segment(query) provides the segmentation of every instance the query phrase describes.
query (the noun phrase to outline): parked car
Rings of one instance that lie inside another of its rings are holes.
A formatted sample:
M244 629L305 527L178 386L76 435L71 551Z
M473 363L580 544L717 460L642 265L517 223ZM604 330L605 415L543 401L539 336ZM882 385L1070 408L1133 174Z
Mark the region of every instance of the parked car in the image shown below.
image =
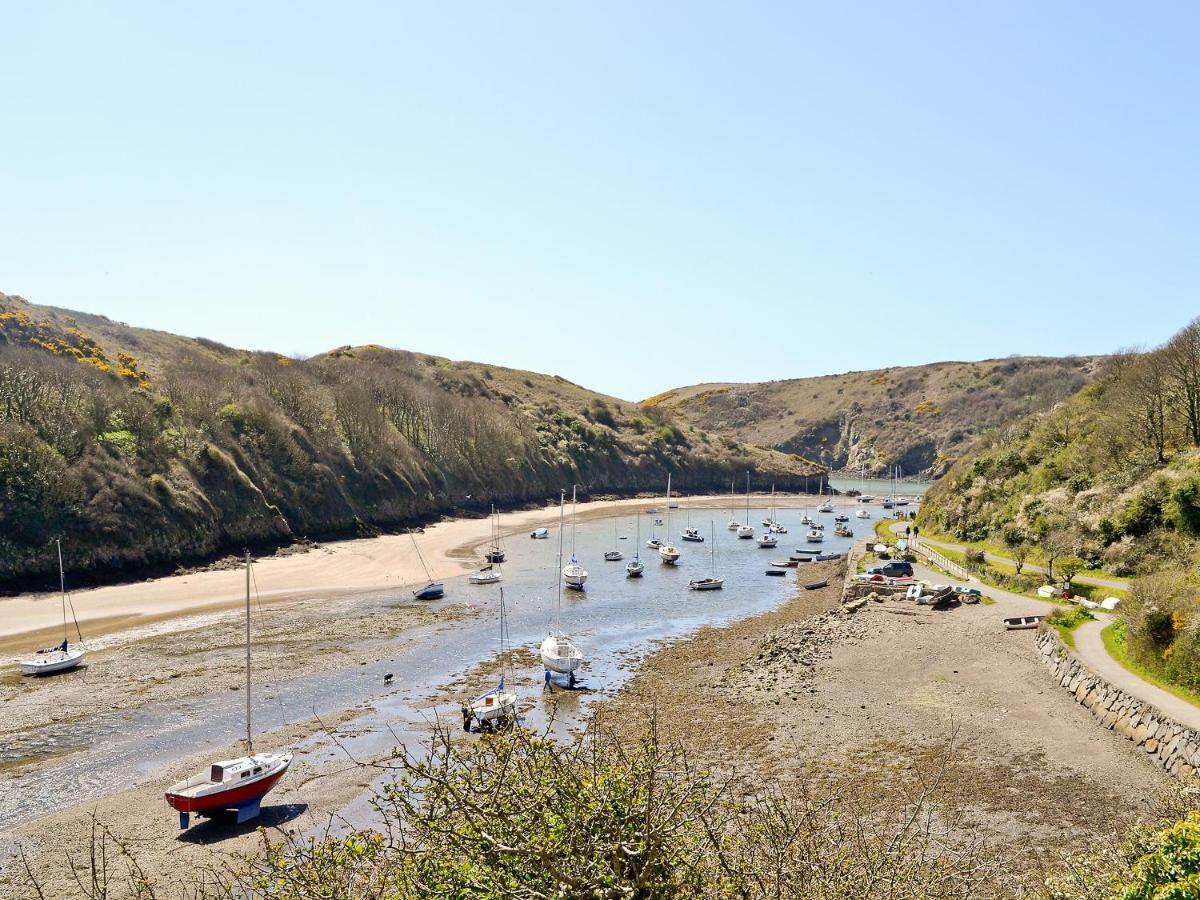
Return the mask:
M892 560L883 565L872 567L867 570L867 574L872 575L881 575L887 578L896 578L913 577L913 568L911 564L907 562Z

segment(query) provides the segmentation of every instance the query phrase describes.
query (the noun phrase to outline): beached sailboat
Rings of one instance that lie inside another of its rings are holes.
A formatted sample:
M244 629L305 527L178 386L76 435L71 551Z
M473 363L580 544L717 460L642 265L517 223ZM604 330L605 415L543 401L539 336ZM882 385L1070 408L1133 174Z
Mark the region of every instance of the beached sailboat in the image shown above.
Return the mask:
M465 731L470 731L473 724L481 730L495 731L503 726L517 721L517 695L505 688L506 675L511 673L511 661L506 651L507 624L506 609L503 588L500 588L499 606L499 631L501 670L501 676L496 687L480 695L473 700L462 704L463 725Z
M37 650L32 657L20 661L21 675L45 675L63 672L78 666L85 656L85 648L81 645L82 637L71 598L65 589L65 573L62 559L61 542L56 539L56 545L60 574L60 598L62 607L63 629L63 641L56 646ZM69 608L79 642L74 646L69 645L69 634L67 618Z
M668 475L667 495L666 532L667 536L663 543L658 547L658 552L662 563L668 565L675 565L679 559L680 553L678 549L670 542L669 535L669 530L670 510L672 507L670 502L671 486L671 474Z
M750 523L750 475L747 471L746 476L746 523L739 526L737 530L737 537L740 539L754 539L754 531L753 527Z
M635 517L637 533L634 548L634 557L626 566L627 577L642 577L644 570L644 565L640 560L640 517Z
M469 583L479 585L493 584L502 580L502 573L500 564L504 558L504 551L499 549L498 518L493 508L493 513L489 520L491 533L489 545L484 555L487 564L468 577Z
M567 675L571 686L575 685L575 673L584 662L583 654L579 649L561 629L562 584L557 582L555 622L554 627L540 645L540 653L543 665L547 673L563 674ZM558 562L562 563L563 545L561 523L565 501L565 490L560 499L560 537Z
M734 504L734 479L731 478L730 508L729 519L727 525L727 529L731 531L737 531L741 524L734 518L734 512L733 508Z
M227 810L236 811L237 823L242 823L258 816L262 799L285 774L294 755L290 752L255 754L253 749L250 606L251 582L251 559L248 551L245 556L246 582L246 640L245 691L246 713L246 756L214 762L208 769L171 786L165 793L166 802L179 813L180 828L188 828L191 814L208 816Z
M715 576L715 537L710 545L710 576L689 581L689 588L693 590L718 590L723 588L723 579ZM714 526L710 522L710 538L714 533Z
M572 492L572 551L570 561L562 570L563 579L568 587L573 590L582 591L588 576L586 569L577 561L576 553L577 485L573 485ZM561 541L561 520L560 522L560 545Z
M499 514L496 510L493 503L491 508L492 538L485 557L489 563L502 563L505 559L505 552L501 543L500 533Z
M426 576L427 581L424 587L413 590L414 597L419 600L429 600L438 599L444 596L444 584L433 580L432 576L415 539L415 533L410 530L409 534L415 550Z

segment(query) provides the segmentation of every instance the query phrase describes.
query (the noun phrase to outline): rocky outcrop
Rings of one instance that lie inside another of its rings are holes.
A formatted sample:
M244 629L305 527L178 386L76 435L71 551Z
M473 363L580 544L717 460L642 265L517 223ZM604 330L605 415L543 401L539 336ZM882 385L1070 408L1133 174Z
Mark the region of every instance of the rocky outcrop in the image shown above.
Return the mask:
M1036 644L1042 660L1060 686L1073 694L1076 701L1090 711L1098 724L1123 736L1142 749L1150 760L1174 777L1193 778L1200 767L1200 734L1172 720L1155 707L1116 688L1086 667L1080 659L1065 645L1054 628L1045 628L1037 635Z

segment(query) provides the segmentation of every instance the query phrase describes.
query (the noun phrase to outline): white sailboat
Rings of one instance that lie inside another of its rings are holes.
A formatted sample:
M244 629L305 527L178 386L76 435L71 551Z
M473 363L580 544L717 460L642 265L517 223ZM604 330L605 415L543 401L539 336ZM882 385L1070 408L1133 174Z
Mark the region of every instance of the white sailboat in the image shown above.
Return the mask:
M584 662L583 654L579 649L561 629L561 613L562 583L557 581L555 625L540 645L540 653L543 665L547 673L568 675L570 687L575 685L575 673ZM564 514L565 500L565 490L560 498L560 536L558 562L562 563L563 545L561 521Z
M489 519L491 533L489 547L485 554L486 564L468 577L469 583L479 585L493 584L502 580L502 573L500 565L504 558L504 552L499 546L499 531L498 518L493 507L492 515Z
M746 522L738 527L736 536L740 539L754 539L754 531L753 527L750 523L750 476L748 471L746 474Z
M56 646L37 650L33 656L20 662L21 675L46 675L66 671L79 665L85 655L85 648L81 645L82 637L71 599L65 589L65 578L60 541L56 539L56 544L60 574L60 594L63 622L63 641ZM68 606L80 643L70 647L67 618Z
M503 588L501 586L499 601L499 620L501 675L497 686L472 700L462 704L464 731L470 731L473 722L481 730L497 731L500 727L517 721L517 697L515 693L506 689L505 681L511 667L511 661L506 653L507 619Z
M697 528L690 526L690 502L687 507L687 524L684 530L681 534L681 539L685 541L694 542L703 542L704 538Z
M693 590L718 590L723 588L723 579L715 576L715 542L714 531L715 527L710 521L710 536L714 540L710 544L710 576L698 579L694 579L689 582L689 588Z
M820 487L820 494L823 500L817 508L818 513L828 514L833 512L832 496L826 498L824 494L825 482L822 480Z
M246 576L246 665L245 669L246 743L247 755L240 758L217 761L205 770L171 786L165 793L166 802L179 813L180 828L188 828L191 814L210 815L227 810L236 810L238 824L259 816L261 800L285 774L293 757L292 752L254 753L253 742L251 690L251 635L250 626L251 561L248 550L245 556Z
M727 525L727 529L735 532L739 529L740 524L734 517L733 504L734 506L734 481L731 477L731 486L730 517Z
M658 552L662 563L666 565L675 565L679 559L680 553L678 549L670 542L669 533L670 523L670 513L671 505L670 501L671 487L671 476L669 472L668 478L667 493L667 504L666 523L665 527L667 536L662 544L658 548Z
M634 547L634 557L626 566L627 577L642 577L644 570L644 565L640 560L640 516L635 518L637 532Z
M605 561L620 561L624 558L624 554L616 547L619 540L618 535L618 527L614 521L614 548L604 553L603 557Z
M563 579L568 587L573 590L582 591L588 576L586 569L579 563L576 557L576 541L577 485L573 485L572 492L572 552L569 564L562 568ZM561 530L560 532L560 544L561 542Z

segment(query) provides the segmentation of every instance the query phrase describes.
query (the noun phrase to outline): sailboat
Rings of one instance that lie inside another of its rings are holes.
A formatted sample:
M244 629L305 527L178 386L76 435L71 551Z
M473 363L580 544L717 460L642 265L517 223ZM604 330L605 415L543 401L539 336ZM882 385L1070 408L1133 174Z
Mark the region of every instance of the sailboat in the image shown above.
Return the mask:
M614 523L614 549L605 552L603 556L605 561L619 561L623 559L624 555L616 546L619 540L618 535L618 529L616 523Z
M825 483L823 480L820 485L819 492L822 498L822 502L817 508L817 512L825 514L832 513L833 511L832 497L826 499L824 493Z
M583 654L579 649L561 629L561 613L562 583L557 582L557 593L555 623L554 627L540 645L540 652L543 665L547 673L567 674L571 687L575 685L575 673L584 662ZM558 562L562 563L563 545L561 521L564 514L565 500L565 490L560 498L560 536Z
M504 551L499 548L499 529L498 518L493 507L492 514L489 519L491 534L489 547L485 555L487 563L476 572L471 574L468 579L471 584L483 585L498 583L502 578L502 573L500 565L504 558Z
M495 510L494 503L491 508L491 518L493 522L492 541L486 556L487 561L491 563L502 563L505 559L505 552L501 544L500 535L499 513Z
M680 553L678 549L670 542L669 533L669 525L671 505L670 501L671 487L671 476L669 472L668 478L667 495L666 532L667 536L664 541L658 548L658 552L662 563L666 565L675 565L679 559Z
M640 516L635 518L637 531L635 544L634 557L626 566L627 577L642 577L644 570L644 565L640 560Z
M737 537L740 539L754 539L754 531L753 527L750 523L750 476L748 471L746 474L746 523L739 526L737 530Z
M715 537L710 545L710 576L698 579L694 579L689 582L689 588L693 590L718 590L723 588L723 579L715 577ZM714 533L714 526L710 521L710 538Z
M727 524L727 529L736 532L740 526L734 517L733 507L734 501L734 481L731 477L731 485L730 518Z
M246 578L246 756L214 762L208 769L171 786L165 793L166 802L179 813L180 828L187 829L192 813L205 816L226 810L235 810L239 824L259 816L262 799L285 774L293 757L292 752L255 754L253 750L250 609L251 571L250 553L245 554Z
M426 576L427 582L425 586L412 591L414 597L419 600L429 600L438 599L444 596L444 583L434 581L417 543L415 539L415 533L410 531L410 537Z
M583 590L588 574L584 568L578 561L575 554L576 548L576 535L577 485L573 485L572 492L572 551L570 563L562 569L563 578L569 588L579 591Z
M697 528L690 526L690 503L687 508L687 525L681 535L681 540L692 542L703 542L704 539Z
M61 542L56 539L56 544L60 574L60 592L63 620L63 641L56 646L37 650L33 657L20 661L21 675L46 675L66 671L75 667L82 661L85 655L85 648L79 645L72 648L69 644L69 634L67 620L68 606L75 625L78 640L82 643L82 637L71 599L65 589L65 574L62 559Z
M772 534L778 535L787 533L787 528L778 521L778 515L775 498L775 487L772 483L771 506L771 523L768 527L768 531Z
M516 719L517 713L517 697L514 692L506 690L505 683L506 669L511 667L511 661L506 653L505 644L507 632L507 621L503 587L500 588L499 611L500 655L502 672L497 686L472 700L462 704L464 731L470 731L473 721L481 729L495 731L503 725Z

